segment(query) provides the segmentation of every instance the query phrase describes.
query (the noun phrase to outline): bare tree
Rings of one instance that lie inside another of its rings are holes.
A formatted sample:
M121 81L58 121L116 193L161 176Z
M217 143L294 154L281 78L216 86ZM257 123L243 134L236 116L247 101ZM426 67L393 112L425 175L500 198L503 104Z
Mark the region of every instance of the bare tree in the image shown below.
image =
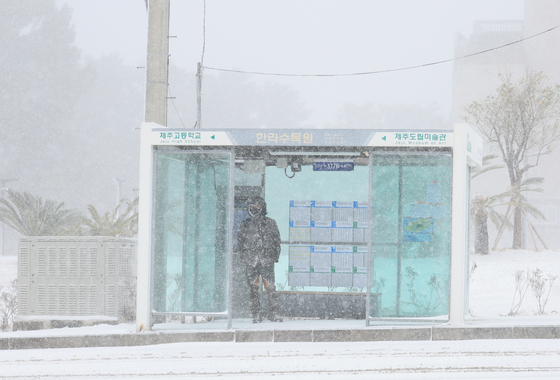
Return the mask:
M548 79L542 72L538 72L527 69L525 76L516 82L512 78L511 74L499 74L502 82L496 90L496 94L479 101L472 102L466 109L470 116L466 120L475 125L486 138L488 142L498 147L508 172L511 188L519 187L527 171L538 164L540 155L552 149L552 143L560 139L560 126L558 118L560 114L560 85L548 85ZM511 203L513 211L513 239L512 248L517 249L522 248L522 208L518 206L521 202L519 195L512 195ZM529 154L536 157L533 163L529 163L527 158Z

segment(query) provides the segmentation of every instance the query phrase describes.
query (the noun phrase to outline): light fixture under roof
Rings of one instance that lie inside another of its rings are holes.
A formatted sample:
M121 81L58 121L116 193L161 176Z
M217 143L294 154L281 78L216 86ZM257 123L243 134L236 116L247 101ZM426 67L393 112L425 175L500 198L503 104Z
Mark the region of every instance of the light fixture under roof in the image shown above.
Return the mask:
M275 152L271 151L269 155L278 156L360 156L362 152L291 152L281 151Z

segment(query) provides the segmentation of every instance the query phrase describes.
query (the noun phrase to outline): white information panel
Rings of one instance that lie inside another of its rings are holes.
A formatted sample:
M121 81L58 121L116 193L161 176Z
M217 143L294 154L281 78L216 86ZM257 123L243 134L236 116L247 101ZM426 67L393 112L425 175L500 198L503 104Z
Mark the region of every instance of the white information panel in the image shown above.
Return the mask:
M288 281L290 286L309 286L310 270L310 246L289 246L289 262Z
M353 254L353 283L353 287L361 288L365 288L367 285L367 247L358 247Z
M295 243L301 242L306 245L290 245L289 250L289 271L288 286L358 287L363 288L367 278L365 259L367 248L363 246L357 246L352 243L362 243L367 241L368 221L368 203L363 201L290 201L289 216L289 230L290 242Z

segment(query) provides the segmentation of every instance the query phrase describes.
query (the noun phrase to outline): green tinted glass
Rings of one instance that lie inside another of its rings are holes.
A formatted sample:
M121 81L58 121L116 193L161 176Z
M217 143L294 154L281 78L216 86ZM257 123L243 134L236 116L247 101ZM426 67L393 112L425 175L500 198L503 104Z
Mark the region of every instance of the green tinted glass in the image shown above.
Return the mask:
M373 180L373 236L371 290L372 296L371 305L379 305L378 310L370 312L371 316L384 317L430 317L448 314L450 233L451 179L451 155L404 155L374 157Z
M159 152L156 159L156 179L154 265L154 309L158 312L222 312L227 310L227 287L229 182L230 154L221 152L199 152L163 153Z

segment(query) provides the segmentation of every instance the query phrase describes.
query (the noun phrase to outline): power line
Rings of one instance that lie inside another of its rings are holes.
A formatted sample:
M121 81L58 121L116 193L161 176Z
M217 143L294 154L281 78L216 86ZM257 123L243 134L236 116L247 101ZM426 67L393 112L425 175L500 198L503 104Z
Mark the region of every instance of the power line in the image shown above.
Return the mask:
M170 91L170 87L168 83L168 100L171 100L171 102L180 121L183 126L183 128L186 128L185 124L184 124L180 114L176 106L174 101L175 97L172 97Z
M559 25L528 37L505 44L459 57L443 60L412 66L390 69L371 71L349 73L329 74L298 74L276 73L249 71L238 70L209 67L203 67L203 69L217 71L238 73L247 74L271 76L302 77L331 77L354 76L369 75L401 71L414 69L437 65L463 59L501 49L509 46L514 45L538 36L552 31L560 27Z

